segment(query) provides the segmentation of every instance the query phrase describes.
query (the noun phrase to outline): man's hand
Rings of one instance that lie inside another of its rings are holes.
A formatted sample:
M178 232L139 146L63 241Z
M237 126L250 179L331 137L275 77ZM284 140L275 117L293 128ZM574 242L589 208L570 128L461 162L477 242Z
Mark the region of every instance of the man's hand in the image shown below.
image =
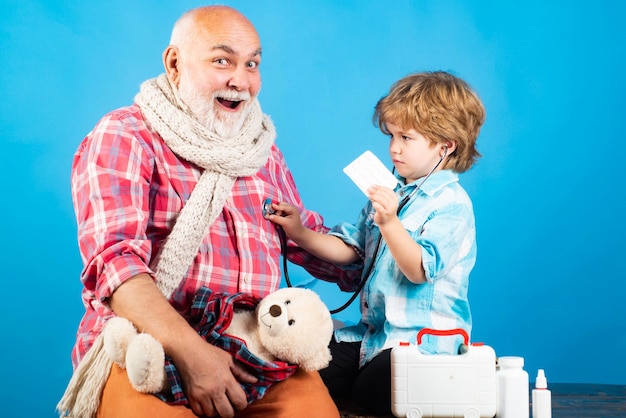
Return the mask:
M244 409L247 405L246 395L239 383L254 383L258 380L252 375L227 352L211 345L199 338L199 342L186 352L181 358L173 359L180 374L190 407L196 415L212 417L216 416L225 417L233 417L235 412Z
M172 359L180 373L184 388L192 409L197 415L232 417L236 410L241 410L247 406L246 396L239 382L254 383L257 379L246 371L241 365L236 364L231 354L206 342L168 302L149 275L139 274L123 283L113 294L110 300L110 306L117 315L128 319L135 324L136 328L151 335L161 342L165 351Z

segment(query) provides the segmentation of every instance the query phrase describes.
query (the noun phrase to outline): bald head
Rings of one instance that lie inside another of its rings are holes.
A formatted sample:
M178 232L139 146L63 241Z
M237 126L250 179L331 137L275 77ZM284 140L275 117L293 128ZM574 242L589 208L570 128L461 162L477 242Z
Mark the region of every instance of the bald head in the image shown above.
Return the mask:
M242 13L228 6L205 6L190 10L180 17L173 28L169 45L164 52L163 58L167 76L174 85L178 85L179 70L186 62L193 61L199 62L210 60L217 62L227 62L229 67L238 64L234 59L240 63L256 70L260 61L261 51L259 36L253 25ZM228 55L227 57L219 53L220 51Z
M183 49L198 36L200 32L204 33L209 32L223 32L225 27L234 28L243 31L253 32L258 37L256 30L251 22L240 12L228 6L205 6L190 10L181 16L175 24L173 28L170 40L170 45Z

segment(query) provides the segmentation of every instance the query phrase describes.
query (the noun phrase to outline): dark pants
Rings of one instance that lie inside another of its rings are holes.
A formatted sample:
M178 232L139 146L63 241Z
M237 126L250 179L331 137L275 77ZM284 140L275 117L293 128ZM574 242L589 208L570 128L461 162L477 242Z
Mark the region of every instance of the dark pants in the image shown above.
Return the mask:
M391 349L385 350L379 354L362 368L359 370L359 360L360 342L343 342L339 343L332 340L329 346L332 354L332 360L326 369L320 370L320 374L331 395L335 399L351 399L371 414L380 415L391 415L391 380L390 357Z

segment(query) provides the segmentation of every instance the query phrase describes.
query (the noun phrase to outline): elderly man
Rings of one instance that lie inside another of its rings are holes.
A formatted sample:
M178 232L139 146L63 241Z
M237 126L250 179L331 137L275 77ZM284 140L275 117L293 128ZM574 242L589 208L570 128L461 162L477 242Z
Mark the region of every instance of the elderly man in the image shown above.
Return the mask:
M197 416L248 417L289 417L300 416L328 418L339 414L318 374L299 371L292 377L271 387L263 398L248 405L240 382L253 383L256 379L228 353L205 342L188 323L185 316L197 290L203 285L217 292L248 292L262 297L280 287L280 240L272 223L264 218L261 209L264 199L290 202L301 210L303 224L316 231L326 231L318 214L304 210L292 177L276 144L273 124L261 110L257 97L261 84L260 72L261 48L257 32L249 20L233 8L212 5L188 11L174 25L170 44L163 53L165 74L143 83L133 105L115 110L104 117L82 142L75 156L72 173L72 191L77 220L80 252L85 266L82 275L85 314L79 326L73 357L75 372L59 409L75 415L93 415L96 409L98 417L190 417ZM116 365L96 372L102 358L101 329L112 316L126 317L140 330L155 336L180 372L188 405L171 406L153 395L138 393L130 385L124 371ZM289 259L305 266L314 276L351 286L359 272L347 273L314 258L294 246L288 249ZM101 374L101 385L88 388L100 396L85 395L84 377L96 381Z

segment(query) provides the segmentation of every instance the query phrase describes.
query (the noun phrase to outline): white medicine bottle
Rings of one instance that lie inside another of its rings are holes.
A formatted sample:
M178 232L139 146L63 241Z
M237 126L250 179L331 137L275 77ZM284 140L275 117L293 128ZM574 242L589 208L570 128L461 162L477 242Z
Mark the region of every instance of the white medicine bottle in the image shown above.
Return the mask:
M524 358L515 356L498 357L498 367L496 373L496 381L497 379L496 392L497 401L496 410L496 418L529 418L529 374L523 369L524 363Z

